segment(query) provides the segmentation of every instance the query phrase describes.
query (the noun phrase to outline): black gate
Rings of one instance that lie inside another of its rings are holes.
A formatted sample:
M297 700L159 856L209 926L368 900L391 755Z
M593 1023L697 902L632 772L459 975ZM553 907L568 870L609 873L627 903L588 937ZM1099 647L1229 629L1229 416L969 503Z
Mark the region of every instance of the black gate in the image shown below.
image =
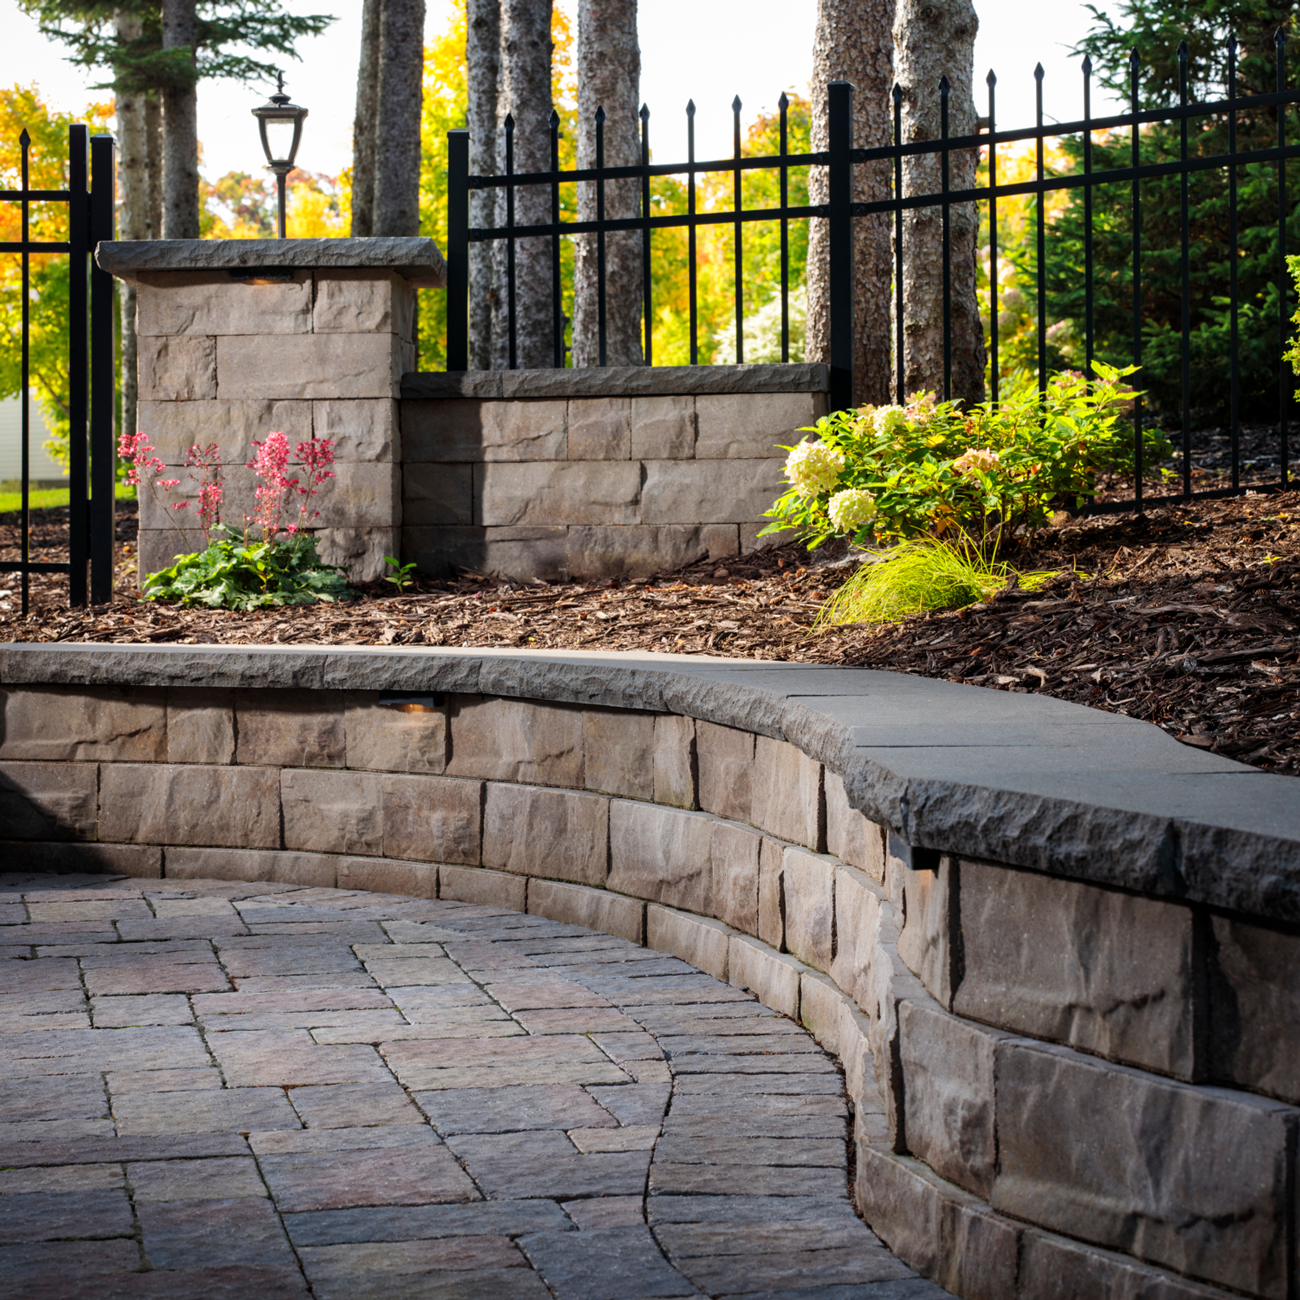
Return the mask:
M0 571L21 574L22 611L28 613L31 573L68 573L70 605L101 604L112 600L114 553L114 500L116 457L114 441L115 374L114 339L114 285L112 277L94 264L93 252L100 241L114 239L115 141L110 135L89 136L88 126L76 123L69 128L68 189L36 190L29 187L30 137L25 129L21 136L21 188L0 191L0 201L21 204L21 239L0 243L0 253L15 253L21 256L21 519L20 560L0 561ZM30 531L30 255L66 253L70 258L68 339L70 436L69 455L69 561L32 561ZM30 208L33 203L68 203L68 240L41 241L30 238Z

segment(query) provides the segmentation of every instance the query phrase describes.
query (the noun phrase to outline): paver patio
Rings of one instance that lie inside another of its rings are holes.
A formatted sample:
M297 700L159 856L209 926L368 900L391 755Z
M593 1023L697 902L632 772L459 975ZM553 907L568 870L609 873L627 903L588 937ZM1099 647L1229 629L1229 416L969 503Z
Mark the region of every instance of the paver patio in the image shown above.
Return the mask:
M25 1300L134 1297L488 1300L636 1300L641 1297L738 1296L812 1300L930 1300L947 1294L900 1263L855 1215L848 1197L848 1109L836 1064L793 1022L674 958L577 927L481 906L282 885L9 875L0 882L0 1294Z

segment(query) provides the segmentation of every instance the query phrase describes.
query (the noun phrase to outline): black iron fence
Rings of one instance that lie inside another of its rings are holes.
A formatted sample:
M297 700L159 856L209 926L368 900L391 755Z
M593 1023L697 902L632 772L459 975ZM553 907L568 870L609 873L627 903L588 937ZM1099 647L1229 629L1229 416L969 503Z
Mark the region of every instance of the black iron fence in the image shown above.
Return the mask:
M113 588L115 456L114 435L115 378L113 278L94 264L93 252L98 242L114 238L115 142L111 136L90 137L84 124L69 127L67 189L34 189L29 186L30 136L25 129L20 136L20 188L0 191L0 201L20 204L20 239L0 242L0 254L19 254L20 264L21 494L19 560L0 560L0 572L20 573L23 614L27 614L32 573L68 573L70 605L110 602ZM32 256L67 254L70 267L68 309L69 517L67 562L31 559L30 455ZM31 205L67 203L67 240L41 240L31 238Z
M1124 360L1142 366L1149 310L1148 269L1154 256L1167 271L1170 250L1152 248L1144 231L1144 191L1165 177L1178 178L1180 195L1177 277L1181 302L1180 499L1241 491L1239 324L1244 307L1238 287L1239 176L1271 167L1276 200L1274 295L1277 318L1273 362L1277 373L1276 479L1250 482L1257 491L1290 482L1289 424L1292 389L1291 365L1283 356L1292 299L1287 263L1288 227L1295 219L1288 196L1287 161L1300 158L1300 140L1287 140L1288 108L1300 101L1300 91L1286 85L1285 39L1276 37L1276 88L1266 93L1238 94L1235 41L1229 42L1226 97L1195 102L1189 94L1186 47L1179 48L1180 84L1178 103L1145 110L1139 105L1139 60L1131 57L1128 111L1097 116L1092 113L1092 65L1082 62L1084 117L1063 123L1045 122L1039 67L1036 122L1030 127L1005 131L996 122L996 77L989 73L987 113L975 135L948 135L947 84L940 88L943 126L937 139L903 143L901 93L895 89L893 141L877 148L854 147L852 85L843 81L829 86L827 150L789 153L786 96L780 100L780 149L776 155L742 157L738 101L733 157L697 162L691 131L685 163L651 162L648 110L641 111L641 162L635 166L604 167L602 157L603 113L597 117L597 167L560 169L558 116L551 114L551 168L545 172L515 173L512 120L506 119L503 175L470 175L468 131L449 133L447 370L468 369L469 246L506 240L506 308L509 366L517 366L515 244L519 239L548 237L552 246L555 367L565 366L559 249L562 237L596 234L600 364L605 364L605 235L621 231L641 232L644 358L654 364L653 232L679 226L689 230L688 278L691 364L698 363L696 228L721 222L734 226L736 359L744 362L743 237L749 223L779 222L781 245L782 360L790 360L790 222L820 217L828 221L829 353L832 410L854 405L854 221L880 213L892 217L894 270L893 370L898 403L904 403L906 301L902 292L907 249L903 212L938 207L943 220L943 293L947 303L953 285L949 217L958 205L982 205L988 232L988 308L985 329L992 400L1000 396L998 201L1032 199L1035 256L1029 274L1034 293L1036 370L1040 388L1047 384L1050 368L1047 197L1059 192L1082 191L1082 361L1089 368L1098 355L1096 315L1100 268L1095 246L1095 196L1102 187L1124 187L1132 346ZM1188 184L1205 171L1226 175L1226 303L1229 363L1230 484L1195 491L1192 464L1192 259ZM733 210L698 212L695 205L695 179L706 173L729 173L735 177ZM604 184L621 178L641 181L640 214L608 219L601 203ZM741 176L756 169L779 172L778 205L745 210L741 202ZM1144 407L1140 398L1133 410L1136 468L1131 499L1096 503L1098 509L1123 509L1151 498L1144 480ZM826 168L827 203L790 205L789 171L802 167ZM597 220L561 221L560 185L594 183L598 198ZM654 177L686 176L689 208L683 213L655 213L650 198ZM516 190L533 186L549 187L551 221L522 226L514 221ZM469 225L470 190L505 190L504 223L477 229ZM998 182L999 150L1032 141L1037 154L1032 179ZM940 186L930 192L904 192L903 159L928 156L939 158ZM1227 147L1190 151L1187 124L1198 119L1227 125ZM1274 140L1239 148L1238 122L1264 114L1277 119ZM1073 139L1080 165L1068 174L1053 174L1046 166L1044 144ZM973 151L982 159L982 174L973 188L950 188L951 159ZM889 197L871 202L853 201L855 169L875 167ZM1150 161L1152 128L1174 124L1180 131L1176 156ZM954 346L950 316L945 316L943 397L949 397ZM1115 165L1115 148L1127 137L1128 165ZM1116 281L1110 267L1108 290L1113 301Z

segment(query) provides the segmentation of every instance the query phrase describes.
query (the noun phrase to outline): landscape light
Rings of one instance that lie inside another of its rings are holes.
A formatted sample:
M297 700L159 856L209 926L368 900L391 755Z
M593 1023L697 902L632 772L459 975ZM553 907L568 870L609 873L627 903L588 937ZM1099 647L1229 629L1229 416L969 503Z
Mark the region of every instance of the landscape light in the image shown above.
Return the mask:
M269 169L276 174L278 205L278 236L282 239L286 237L286 177L294 167L302 132L302 124L308 113L307 109L291 103L283 88L283 73L277 73L278 89L268 103L252 110L254 116L258 118L261 140Z

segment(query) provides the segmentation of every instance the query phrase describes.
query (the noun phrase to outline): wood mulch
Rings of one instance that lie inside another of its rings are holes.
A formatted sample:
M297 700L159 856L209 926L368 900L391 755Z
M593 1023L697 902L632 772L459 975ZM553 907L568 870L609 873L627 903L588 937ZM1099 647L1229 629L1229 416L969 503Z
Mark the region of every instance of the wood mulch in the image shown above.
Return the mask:
M64 578L34 577L31 615L21 618L17 575L0 575L0 641L298 645L413 645L641 650L878 667L1012 691L1040 693L1151 721L1190 745L1279 773L1300 774L1300 491L1150 508L1147 514L1092 517L1047 530L1016 561L1021 568L1060 568L1064 574L1035 594L1010 589L988 604L915 618L897 626L812 630L818 607L853 568L849 558L788 546L724 563L701 563L647 580L594 583L501 583L473 573L447 582L425 581L400 596L381 583L370 585L355 602L240 614L138 602L133 592L133 515L119 512L123 560L116 604L87 611L68 610ZM66 511L48 511L33 521L34 558L65 557ZM17 520L0 517L0 557L16 558Z

